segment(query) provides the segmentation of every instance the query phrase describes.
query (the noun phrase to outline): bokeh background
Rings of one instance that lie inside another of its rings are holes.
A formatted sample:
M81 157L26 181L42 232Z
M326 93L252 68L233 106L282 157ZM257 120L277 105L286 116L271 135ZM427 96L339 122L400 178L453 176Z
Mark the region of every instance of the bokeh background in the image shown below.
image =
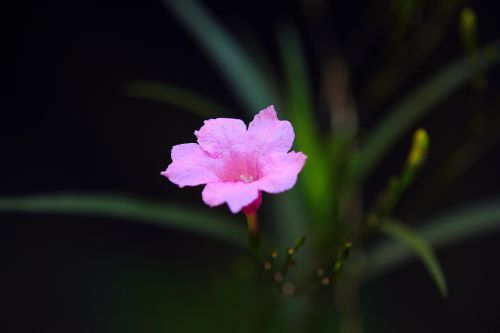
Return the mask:
M72 2L59 0L43 3L30 0L7 5L7 61L0 126L0 194L5 197L31 194L71 192L128 194L161 202L183 202L206 209L200 199L201 188L180 190L158 174L170 163L170 148L175 144L194 141L193 131L201 126L202 118L172 105L128 96L124 88L129 81L144 80L168 83L199 92L227 106L230 116L249 120L217 68L161 1L141 0ZM1 213L0 249L2 265L1 273L2 332L139 332L244 331L240 327L262 295L249 291L254 272L246 272L249 254L219 242L185 232L116 219L43 214L27 215ZM432 15L432 2L414 1L427 4L408 19L409 31L426 29L429 40L438 40L418 66L408 74L404 72L406 57L398 58L394 52L400 47L397 32L388 29L386 23L394 19L391 1L240 1L203 1L217 19L248 48L269 56L271 67L281 76L275 25L285 20L297 23L305 44L314 90L321 96L322 60L340 54L352 71L350 82L362 129L370 128L383 116L386 108L438 69L466 53L458 31L460 9L467 5L475 10L478 19L479 45L495 40L499 34L498 6L490 1L458 1L459 5L450 5L449 16ZM437 251L449 284L449 297L443 300L419 262L414 260L364 285L362 292L366 332L500 332L500 297L499 234L492 233ZM428 160L411 190L404 196L396 211L401 218L425 215L498 194L500 187L500 144L495 144L500 128L484 143L480 143L481 152L459 176L436 196L432 204L417 201L423 194L436 195L440 164L497 117L500 109L499 69L495 67L486 73L487 89L479 89L471 83L458 90L418 124L428 130L432 142ZM399 170L409 148L409 140L398 142L369 178L365 187L365 198L368 203L391 175ZM390 64L403 69L404 80L387 85L390 97L379 102L371 96L368 82ZM323 22L305 14L317 3L324 4ZM318 120L328 117L318 102ZM260 332L257 326L246 331ZM225 207L217 210L229 215Z

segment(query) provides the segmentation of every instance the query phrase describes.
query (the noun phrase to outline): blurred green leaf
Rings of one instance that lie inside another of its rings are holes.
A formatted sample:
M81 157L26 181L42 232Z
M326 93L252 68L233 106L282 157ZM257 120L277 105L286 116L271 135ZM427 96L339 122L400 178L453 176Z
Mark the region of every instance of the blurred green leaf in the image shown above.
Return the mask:
M309 231L307 228L307 214L304 210L304 204L299 191L295 190L291 190L274 196L268 196L265 202L269 202L272 209L270 217L272 222L276 227L276 232L277 236L275 240L279 242L272 245L275 246L287 247L300 235L310 236ZM307 252L309 250L307 246L303 252Z
M286 95L286 106L295 130L298 149L305 152L308 156L308 161L303 172L304 184L308 202L312 212L318 215L318 220L327 220L327 211L331 206L330 201L332 196L329 178L330 172L328 168L326 155L315 120L311 89L304 51L297 29L288 24L281 26L278 32L282 58L285 69L287 90Z
M470 80L475 74L477 69L472 66L467 56L456 61L424 83L395 106L393 110L389 112L387 117L381 121L365 139L359 158L355 163L358 167L358 174L360 179L364 179L372 169L392 146L397 143L399 138L414 126L431 110ZM477 53L478 66L481 70L485 70L498 61L498 53L500 50L500 42L495 42L485 47Z
M170 85L147 81L133 81L125 84L125 92L127 96L132 97L143 98L163 102L189 111L205 119L220 116L228 113L226 109L209 100L209 99L187 90Z
M257 67L253 60L243 49L240 45L197 0L164 0L164 3L169 7L182 23L190 32L196 40L204 49L207 54L219 68L232 88L238 96L250 115L254 114L265 107L279 102L279 98L274 87L261 69Z
M447 290L446 281L437 258L428 242L425 240L417 233L410 228L402 224L389 220L385 220L381 227L381 231L385 234L391 237L405 245L415 253L423 263L429 272L443 297L447 297Z
M59 195L43 195L20 197L0 198L0 212L8 212L38 214L42 213L51 214L74 215L85 215L123 219L196 233L227 242L247 250L247 234L242 220L239 225L231 218L221 217L209 212L178 204L158 204L123 196L113 195L57 194Z
M97 298L95 302L106 318L107 326L101 331L126 333L139 332L157 333L174 332L269 332L266 328L273 317L279 296L273 292L267 277L250 256L237 257L229 256L215 258L206 244L201 252L183 254L179 260L173 259L166 261L164 256L130 256L115 262L111 261L109 266L105 267L107 274L99 274L101 281L96 285L102 290L91 295Z
M436 217L422 223L417 232L421 237L435 248L438 248L461 241L484 235L495 231L500 230L500 198L494 198L494 199L470 205ZM369 252L367 271L367 277L374 277L387 272L412 258L413 253L401 245L393 241L389 241L379 245Z
M401 92L401 88L410 80L412 75L421 68L425 61L442 42L449 30L450 22L456 19L456 14L467 0L439 1L431 1L425 0L426 4L422 3L414 8L412 15L406 17L412 20L403 23L400 19L405 20L404 16L397 15L390 15L387 19L385 25L387 31L386 46L385 65L381 66L379 71L370 79L365 79L368 88L363 98L367 104L372 105L377 108L383 105L392 97ZM365 61L370 61L370 49L365 47ZM407 0L396 0L402 4L411 2ZM360 43L357 38L354 43ZM372 39L373 44L377 39Z

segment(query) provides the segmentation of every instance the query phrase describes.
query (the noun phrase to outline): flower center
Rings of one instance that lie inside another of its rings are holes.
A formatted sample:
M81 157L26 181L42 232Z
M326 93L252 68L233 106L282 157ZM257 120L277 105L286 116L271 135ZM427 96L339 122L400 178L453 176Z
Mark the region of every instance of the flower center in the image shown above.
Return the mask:
M223 167L220 170L220 179L226 182L241 182L246 184L254 182L260 178L260 173L258 161L251 155L239 154L234 153L225 159Z
M242 174L241 174L239 178L242 182L247 183L249 183L253 181L254 179L254 177L250 175Z

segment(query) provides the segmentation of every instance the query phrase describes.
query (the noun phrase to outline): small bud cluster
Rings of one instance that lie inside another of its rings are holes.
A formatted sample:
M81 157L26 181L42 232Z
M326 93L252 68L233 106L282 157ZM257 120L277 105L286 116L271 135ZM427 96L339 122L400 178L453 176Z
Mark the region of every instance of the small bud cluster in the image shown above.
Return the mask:
M295 264L294 256L300 248L305 242L305 237L300 237L296 242L294 246L286 249L286 256L280 269L276 270L272 270L276 266L278 266L277 261L279 258L279 252L275 249L270 250L270 257L263 261L263 265L264 271L268 273L276 288L278 292L286 296L293 296L296 294L297 290L296 284L291 282L287 280L287 274L292 266L296 265Z

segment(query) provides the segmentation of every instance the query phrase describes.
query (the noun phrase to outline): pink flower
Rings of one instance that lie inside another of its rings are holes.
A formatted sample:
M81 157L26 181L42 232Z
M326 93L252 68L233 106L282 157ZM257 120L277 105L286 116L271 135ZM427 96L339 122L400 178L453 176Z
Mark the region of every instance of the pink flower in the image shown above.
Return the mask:
M198 144L194 143L181 144L173 147L171 152L172 162L165 171L161 174L180 187L189 186L206 185L202 193L203 202L212 207L227 203L232 212L236 213L242 210L247 213L252 213L259 207L261 200L261 191L272 193L278 193L289 190L295 185L298 174L304 166L307 156L300 152L289 151L293 145L294 133L292 125L287 121L279 121L272 105L257 114L247 128L243 121L238 119L220 118L206 120L200 130L194 133L197 137Z

